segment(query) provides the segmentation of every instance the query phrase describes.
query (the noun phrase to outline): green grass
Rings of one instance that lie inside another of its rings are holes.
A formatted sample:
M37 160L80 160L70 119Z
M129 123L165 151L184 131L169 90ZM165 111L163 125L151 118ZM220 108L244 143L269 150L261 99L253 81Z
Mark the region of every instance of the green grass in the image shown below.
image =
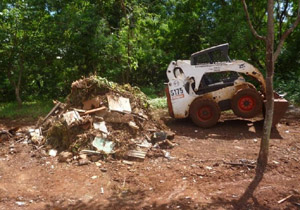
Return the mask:
M165 97L158 97L160 98L149 99L148 101L151 107L156 108L166 108L167 106L167 98Z
M31 102L23 102L23 104L21 108L19 108L17 103L15 102L4 103L0 103L0 118L11 119L27 118L30 119L37 119L41 116L46 116L47 114L52 108L54 106L52 101L35 101Z
M26 118L27 119L36 120L40 117L45 117L53 107L54 106L52 101L35 101L31 102L23 102L23 104L21 108L19 108L17 102L0 103L0 119L22 119ZM152 108L166 108L167 106L167 101L166 97L162 97L158 98L150 99L148 101Z

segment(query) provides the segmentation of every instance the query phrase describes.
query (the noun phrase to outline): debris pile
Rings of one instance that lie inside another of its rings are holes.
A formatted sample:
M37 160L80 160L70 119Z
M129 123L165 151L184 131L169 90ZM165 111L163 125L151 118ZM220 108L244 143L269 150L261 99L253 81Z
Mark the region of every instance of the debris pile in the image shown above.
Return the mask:
M31 141L37 145L46 145L52 155L56 155L55 150L59 153L59 160L63 162L67 161L72 161L72 154L78 156L86 156L91 160L96 161L108 157L108 156L119 159L144 159L147 154L151 156L155 153L159 153L160 148L169 148L175 146L170 140L174 138L174 133L168 131L166 125L151 118L151 111L146 96L136 87L132 87L128 84L124 85L119 85L97 76L90 77L81 79L72 83L70 95L67 98L66 103L56 102L54 107L45 118L39 120L35 129L30 130Z

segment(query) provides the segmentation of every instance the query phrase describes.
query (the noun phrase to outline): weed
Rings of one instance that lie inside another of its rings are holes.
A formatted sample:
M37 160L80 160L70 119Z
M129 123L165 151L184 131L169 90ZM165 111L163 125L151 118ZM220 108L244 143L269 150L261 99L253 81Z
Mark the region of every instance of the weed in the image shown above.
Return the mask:
M148 102L152 108L166 108L167 106L167 98L165 97L161 97L159 98L149 99Z

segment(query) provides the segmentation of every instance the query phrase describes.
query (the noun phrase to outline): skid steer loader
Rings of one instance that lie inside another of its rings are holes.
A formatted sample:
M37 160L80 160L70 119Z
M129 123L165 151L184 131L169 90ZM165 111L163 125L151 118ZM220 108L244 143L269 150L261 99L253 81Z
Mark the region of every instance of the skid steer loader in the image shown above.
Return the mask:
M190 60L182 60L172 61L169 65L166 73L169 81L167 84L166 91L169 113L173 118L185 118L190 117L194 123L200 127L206 128L215 125L218 121L220 117L221 111L232 110L236 116L244 118L252 118L263 112L264 108L266 87L266 83L264 78L260 71L250 64L244 61L240 60L233 61L229 58L228 53L229 46L228 43L216 46L192 54ZM273 125L277 124L284 114L288 106L288 102L274 92L274 114ZM254 78L254 82L250 82L244 78Z

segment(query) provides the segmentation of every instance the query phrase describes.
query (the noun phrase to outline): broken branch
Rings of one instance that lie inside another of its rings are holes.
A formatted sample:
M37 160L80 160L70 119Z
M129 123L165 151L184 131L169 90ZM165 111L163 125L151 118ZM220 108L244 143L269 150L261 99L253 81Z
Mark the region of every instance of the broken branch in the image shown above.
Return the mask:
M291 195L293 194L289 195L282 199L278 201L278 204L280 204L292 197L294 195Z
M43 122L38 123L36 126L36 128L42 125L43 125L44 122L56 111L59 106L60 108L61 102L59 102L57 103L56 104L52 109L42 121Z
M257 39L261 40L266 41L266 37L264 36L259 35L255 29L254 28L250 19L249 13L248 12L247 5L245 1L246 0L242 0L244 10L246 15L247 21L250 27L252 33Z

